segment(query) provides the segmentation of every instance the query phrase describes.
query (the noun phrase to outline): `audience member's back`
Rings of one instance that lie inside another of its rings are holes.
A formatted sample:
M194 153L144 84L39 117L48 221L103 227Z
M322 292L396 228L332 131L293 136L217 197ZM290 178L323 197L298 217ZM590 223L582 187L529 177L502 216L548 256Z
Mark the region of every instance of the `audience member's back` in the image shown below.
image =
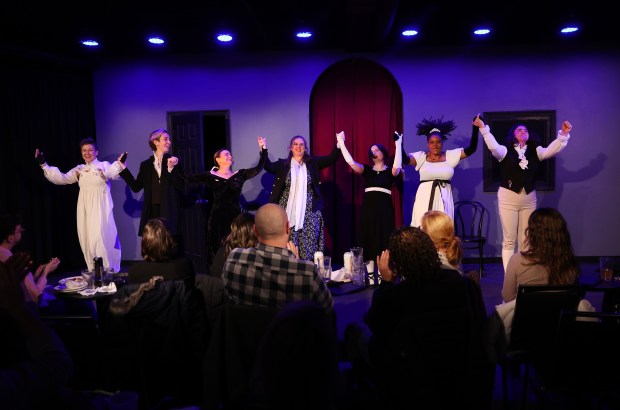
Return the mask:
M333 312L329 313L318 303L307 301L290 302L278 312L263 338L258 351L250 385L251 395L246 409L265 410L305 410L342 408L341 395L343 390L338 368L337 329Z
M151 277L157 276L161 276L166 280L181 280L187 277L193 277L195 274L193 263L189 258L183 256L179 256L177 243L167 220L163 218L153 218L148 221L143 230L141 244L141 254L144 260L130 266L128 273L128 283L141 283L148 282Z
M141 391L145 404L151 407L166 396L174 397L176 405L186 405L199 403L201 366L208 339L208 329L201 292L195 288L193 279L163 281L156 277L144 284L128 284L121 288L110 304L110 313L107 318L107 339L104 345L108 357L115 358L109 363L107 377L111 390L130 389Z

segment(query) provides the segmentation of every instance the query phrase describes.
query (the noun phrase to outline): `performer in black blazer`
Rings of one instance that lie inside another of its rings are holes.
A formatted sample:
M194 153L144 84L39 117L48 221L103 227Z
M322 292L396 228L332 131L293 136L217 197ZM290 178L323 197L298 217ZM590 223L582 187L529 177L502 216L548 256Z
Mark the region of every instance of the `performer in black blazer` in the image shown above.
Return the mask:
M340 156L339 150L335 146L331 153L325 156L311 156L307 150L308 146L304 137L298 135L292 138L289 145L289 153L287 158L281 158L273 163L266 155L264 167L266 171L276 175L269 201L280 205L287 211L290 227L290 239L299 247L299 259L313 260L315 251L324 251L324 224L321 210L323 209L324 203L320 188L320 170L334 164ZM261 137L258 143L266 153L266 139Z
M152 132L149 137L149 146L153 151L153 155L141 163L136 179L124 164L127 157L121 158L122 168L120 175L134 193L144 189L144 201L139 228L138 235L141 236L146 224L150 219L158 217L166 218L176 239L180 241L179 229L180 225L180 201L184 191L184 182L181 176L182 170L178 164L178 158L170 155L171 139L169 133L163 129L159 129ZM178 246L181 247L181 241Z

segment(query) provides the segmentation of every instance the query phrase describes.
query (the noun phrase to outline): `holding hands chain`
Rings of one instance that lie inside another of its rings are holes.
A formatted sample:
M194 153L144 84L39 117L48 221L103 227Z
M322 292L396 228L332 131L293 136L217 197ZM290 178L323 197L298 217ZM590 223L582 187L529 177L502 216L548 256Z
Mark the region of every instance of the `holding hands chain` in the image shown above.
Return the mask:
M472 123L473 125L478 127L479 128L484 128L485 126L485 124L479 112L476 117L474 119Z
M267 139L264 137L259 137L261 136L257 137L258 143L260 149L263 150L267 149Z
M336 134L337 144L337 148L342 149L342 148L344 145L345 137L346 139L344 131L342 131Z

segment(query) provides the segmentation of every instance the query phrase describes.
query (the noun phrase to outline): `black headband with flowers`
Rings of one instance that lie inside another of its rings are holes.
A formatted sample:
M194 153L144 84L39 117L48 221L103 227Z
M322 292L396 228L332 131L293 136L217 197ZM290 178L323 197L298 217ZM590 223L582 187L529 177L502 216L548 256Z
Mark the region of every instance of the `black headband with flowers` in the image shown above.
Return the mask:
M437 119L432 119L432 117L428 119L424 119L416 125L417 129L417 135L423 135L428 138L433 134L437 134L441 136L443 142L445 141L450 134L456 127L455 123L452 120L444 121L443 116Z

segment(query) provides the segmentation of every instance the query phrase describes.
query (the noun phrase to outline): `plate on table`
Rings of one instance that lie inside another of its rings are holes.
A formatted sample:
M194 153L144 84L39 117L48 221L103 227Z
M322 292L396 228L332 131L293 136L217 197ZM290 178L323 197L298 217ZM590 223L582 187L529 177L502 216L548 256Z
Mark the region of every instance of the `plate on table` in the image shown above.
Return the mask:
M79 276L73 276L75 277L70 277L59 280L59 284L53 288L56 290L63 292L73 292L77 291L82 290L87 287L87 282L83 277Z

